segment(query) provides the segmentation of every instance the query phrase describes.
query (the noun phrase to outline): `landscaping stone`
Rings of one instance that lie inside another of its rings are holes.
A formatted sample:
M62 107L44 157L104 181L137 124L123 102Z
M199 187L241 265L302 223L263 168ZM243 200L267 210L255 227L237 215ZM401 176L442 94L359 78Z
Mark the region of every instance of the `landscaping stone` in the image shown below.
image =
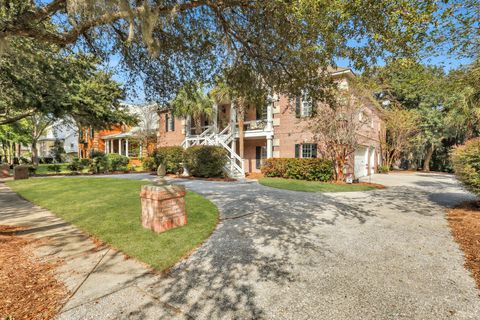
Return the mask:
M18 165L14 167L14 179L17 180L24 179L28 179L29 175L28 166L22 165Z
M10 165L8 164L0 164L0 178L3 178L10 177L9 168L10 170Z
M144 228L150 229L158 233L166 231L173 228L182 226L187 223L187 218L185 208L185 196L186 192L184 186L170 185L147 185L142 187L141 194L140 192L142 211L141 220Z

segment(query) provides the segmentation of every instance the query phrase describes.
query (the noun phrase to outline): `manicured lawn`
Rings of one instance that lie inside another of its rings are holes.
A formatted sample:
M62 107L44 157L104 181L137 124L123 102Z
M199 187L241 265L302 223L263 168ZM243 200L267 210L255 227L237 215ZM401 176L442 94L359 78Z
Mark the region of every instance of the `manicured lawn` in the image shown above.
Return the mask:
M196 193L188 192L186 197L188 222L186 226L170 230L160 234L156 234L141 227L140 216L141 211L139 194L141 186L149 182L122 179L102 178L41 178L25 180L9 181L8 185L23 197L40 206L49 209L60 217L72 223L88 233L108 243L130 256L147 263L159 271L169 268L203 242L215 229L218 219L218 212L216 207L209 201Z
M288 179L278 178L262 178L258 180L260 184L270 187L281 189L291 190L295 191L316 192L337 192L360 191L365 191L375 189L373 186L370 186L358 184L341 184L329 183L314 181L308 181Z
M36 174L59 174L55 172L48 169L53 165L51 164L39 164L36 171ZM68 169L68 163L59 163L60 169L62 171L58 172L62 174L65 173L71 173L71 170Z

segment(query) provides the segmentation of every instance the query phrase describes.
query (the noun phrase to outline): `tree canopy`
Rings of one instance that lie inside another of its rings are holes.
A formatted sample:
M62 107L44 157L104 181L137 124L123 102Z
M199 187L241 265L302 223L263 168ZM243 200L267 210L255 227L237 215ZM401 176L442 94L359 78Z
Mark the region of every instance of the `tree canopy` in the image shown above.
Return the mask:
M348 58L356 68L361 68L383 56L412 56L432 40L432 30L439 18L446 17L453 2L402 0L368 0L350 1L298 0L290 1L268 0L259 1L245 0L225 0L221 1L201 0L170 1L162 0L141 1L115 0L96 1L92 0L0 0L0 38L6 44L19 37L34 39L43 43L80 47L105 57L115 55L121 58L121 63L132 76L143 78L148 97L165 104L187 83L194 81L210 84L226 67L236 71L237 75L253 73L260 76L256 78L277 93L297 93L308 84L318 89L310 91L312 95L321 95L327 76L317 72L334 63L336 58ZM231 79L233 87L241 86L244 76Z
M109 124L121 122L134 122L133 118L124 111L119 104L119 99L123 97L123 91L120 84L111 79L111 74L98 69L98 60L91 55L86 54L63 51L54 45L38 43L29 39L20 38L10 42L9 48L0 55L0 124L12 123L35 114L44 114L56 118L68 118L73 119L80 125L86 125L94 127L103 127Z

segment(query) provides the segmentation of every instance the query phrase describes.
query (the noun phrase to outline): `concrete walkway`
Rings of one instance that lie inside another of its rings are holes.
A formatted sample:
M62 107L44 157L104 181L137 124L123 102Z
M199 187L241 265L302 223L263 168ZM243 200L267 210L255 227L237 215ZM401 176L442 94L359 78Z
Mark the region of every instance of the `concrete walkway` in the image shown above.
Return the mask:
M390 185L389 189L366 192L319 194L272 189L253 183L225 183L189 180L176 182L213 200L220 209L222 221L214 234L201 248L163 277L149 273L148 268L108 248L99 248L81 233L49 213L22 200L0 183L0 224L29 225L28 233L40 237L49 237L51 243L41 250L40 255L66 258L60 274L74 294L58 317L63 319L174 318L213 319L250 318L287 319L477 319L480 314L480 297L473 280L463 266L463 256L450 234L444 215L445 208L472 197L461 189L453 178L447 175L394 174L376 176L374 182ZM125 175L118 178L141 179L152 177L147 175Z

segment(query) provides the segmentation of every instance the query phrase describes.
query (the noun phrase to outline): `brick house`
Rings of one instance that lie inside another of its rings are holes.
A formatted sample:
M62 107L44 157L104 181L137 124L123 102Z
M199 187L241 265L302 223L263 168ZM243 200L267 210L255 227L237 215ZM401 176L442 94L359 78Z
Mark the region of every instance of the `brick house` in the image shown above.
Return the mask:
M120 154L132 158L141 157L147 153L153 151L155 147L155 141L151 142L147 142L146 146L142 144L140 136L145 135L148 130L154 138L158 129L158 122L156 108L151 108L155 105L125 105L131 113L137 115L139 122L138 126L131 127L126 125L114 125L107 129L97 130L93 128L83 128L79 131L78 158L89 158L91 151L100 151L107 154L112 153Z
M219 145L225 148L230 156L228 168L232 176L242 177L246 174L260 171L263 158L318 157L318 147L313 140L313 134L309 132L307 119L311 111L311 107L308 103L292 101L286 96L272 97L264 110L248 109L245 114L244 149L244 155L243 160L238 154L239 146L238 123L232 104L228 102L215 105L213 114L210 118L203 121L202 134L197 134L192 126L190 116L185 119L173 117L171 112L165 108L159 111L159 128L157 136L157 147L181 145L185 148L192 145L201 144ZM380 110L373 104L365 106L362 114L370 120L358 133L359 146L349 160L350 164L347 169L347 173L351 173L357 178L373 174L381 163L380 142L380 137L384 132L384 123ZM339 68L331 70L331 74L340 87L348 88L348 82L356 76L350 69Z

